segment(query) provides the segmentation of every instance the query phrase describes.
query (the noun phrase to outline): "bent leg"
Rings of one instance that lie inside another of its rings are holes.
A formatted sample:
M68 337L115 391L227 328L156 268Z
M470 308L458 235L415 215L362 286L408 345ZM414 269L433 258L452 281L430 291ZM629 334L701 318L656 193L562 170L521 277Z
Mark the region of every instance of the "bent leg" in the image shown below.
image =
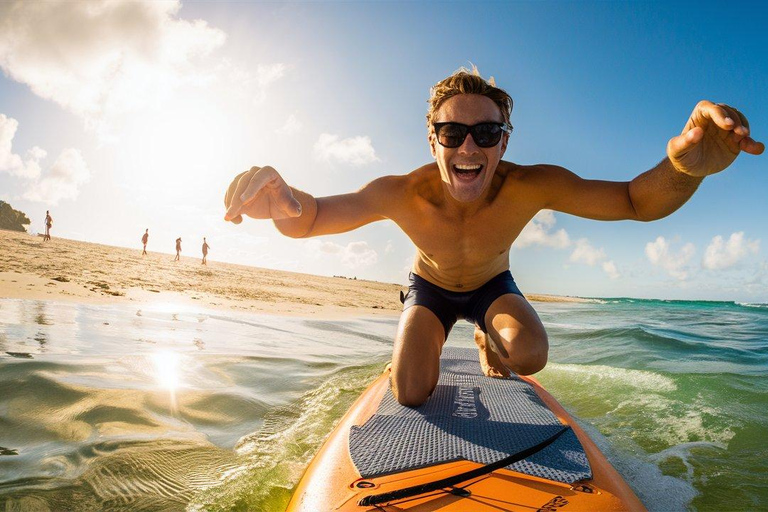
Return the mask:
M510 370L501 360L499 356L494 350L494 342L490 340L488 335L481 330L478 326L475 326L474 336L474 340L478 348L479 361L484 375L495 378L506 378L510 376Z
M390 379L394 396L400 404L412 407L418 406L425 402L436 386L439 375L439 360L445 337L445 329L435 314L425 307L416 305L407 309L402 313L394 346Z
M527 375L538 372L546 365L548 354L548 337L541 321L533 308L524 297L514 294L506 294L499 297L494 301L486 312L485 319L488 334L491 339L491 347L503 364L513 371L521 375Z

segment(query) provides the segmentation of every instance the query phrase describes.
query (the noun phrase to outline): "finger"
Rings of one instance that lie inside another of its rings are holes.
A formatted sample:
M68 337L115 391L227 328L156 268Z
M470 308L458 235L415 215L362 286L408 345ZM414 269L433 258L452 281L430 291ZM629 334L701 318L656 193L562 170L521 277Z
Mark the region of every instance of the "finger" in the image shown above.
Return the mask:
M727 110L721 106L708 101L703 101L698 104L696 109L699 115L706 120L710 120L715 123L715 125L724 130L733 130L737 125L735 120L731 116Z
M748 120L744 114L737 109L732 107L730 107L736 114L739 118L741 122L742 125L748 128L750 127Z
M241 197L252 181L254 176L258 175L260 168L258 167L254 167L245 173L240 175L235 188L232 193L229 207L225 215L225 220L230 220L239 215L244 205Z
M287 187L278 173L272 167L264 166L250 178L244 190L238 188L236 192L238 195L235 201L241 202L239 208L232 208L228 214L233 216L238 215L248 206L261 196L265 192L271 193L272 188ZM270 216L272 216L271 206L270 208Z
M761 142L756 141L749 137L744 137L740 142L740 149L745 152L751 154L755 155L759 155L763 153L765 149L765 145Z
M241 177L249 171L245 171L235 177L230 184L227 189L225 193L224 204L225 202L225 208L229 209L233 197L239 181Z
M694 127L681 135L674 137L668 142L668 156L680 158L693 148L703 137L704 132L702 128L698 127Z
M278 208L286 217L297 217L301 215L302 209L300 202L295 198L290 188L286 184L282 183L281 186L271 186L273 191L273 200Z
M737 135L741 137L749 136L749 131L748 124L744 123L744 117L736 109L725 104L717 104L726 114L726 122L729 118L731 121L732 131Z
M238 189L243 190L250 179L250 175L254 173L254 167L253 169L240 174L233 180L228 189L226 198L227 202L228 213L233 212L237 209L239 204L238 193ZM225 220L229 220L229 218L237 215L237 213L233 213L230 215L225 215Z
M739 117L741 124L745 129L744 134L743 132L744 137L748 138L751 132L749 122L746 116L741 112L738 109L732 108L735 113Z

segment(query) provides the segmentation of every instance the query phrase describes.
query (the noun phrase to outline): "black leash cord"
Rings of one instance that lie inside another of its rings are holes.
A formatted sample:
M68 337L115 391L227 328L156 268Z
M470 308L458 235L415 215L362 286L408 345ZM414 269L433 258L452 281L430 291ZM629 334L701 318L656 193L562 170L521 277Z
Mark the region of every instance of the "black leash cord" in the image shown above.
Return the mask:
M443 479L381 494L366 496L357 503L361 506L370 506L385 503L455 486L464 482L492 472L524 459L544 449L555 441L571 427L565 425L561 430L538 444L504 458L498 461L467 472Z

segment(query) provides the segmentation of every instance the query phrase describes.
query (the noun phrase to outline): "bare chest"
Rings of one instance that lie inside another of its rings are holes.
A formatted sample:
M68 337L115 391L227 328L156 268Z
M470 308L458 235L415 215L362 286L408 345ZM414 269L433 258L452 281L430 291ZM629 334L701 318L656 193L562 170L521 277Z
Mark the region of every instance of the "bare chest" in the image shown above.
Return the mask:
M411 216L399 224L426 259L436 267L446 272L462 274L472 270L476 271L486 265L496 265L499 258L507 254L511 245L533 214L523 211L510 213L500 206L492 205L469 217L461 219L447 215L438 207L426 208Z

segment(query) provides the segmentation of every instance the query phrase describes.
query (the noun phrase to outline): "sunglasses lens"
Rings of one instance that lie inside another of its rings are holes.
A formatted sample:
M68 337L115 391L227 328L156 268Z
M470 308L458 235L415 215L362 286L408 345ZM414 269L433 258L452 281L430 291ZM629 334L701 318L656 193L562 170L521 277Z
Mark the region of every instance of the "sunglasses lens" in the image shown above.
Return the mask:
M502 129L498 124L488 123L482 123L472 127L472 135L476 144L481 147L494 147L499 141L502 134Z
M441 127L438 134L438 141L443 147L453 148L461 146L466 136L468 131L466 127L458 124L448 123Z

